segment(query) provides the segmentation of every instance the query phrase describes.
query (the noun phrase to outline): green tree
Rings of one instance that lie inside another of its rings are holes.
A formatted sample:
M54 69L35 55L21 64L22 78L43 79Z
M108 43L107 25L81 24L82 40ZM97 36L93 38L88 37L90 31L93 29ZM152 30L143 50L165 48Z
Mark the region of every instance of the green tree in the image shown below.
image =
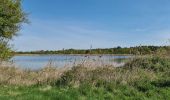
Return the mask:
M11 51L11 48L9 44L9 41L14 38L12 37L19 35L16 33L20 30L22 22L27 22L28 20L26 19L26 15L23 10L21 6L22 1L20 0L0 0L0 58L1 62L3 60L8 60L6 59L10 58L11 54L10 55Z

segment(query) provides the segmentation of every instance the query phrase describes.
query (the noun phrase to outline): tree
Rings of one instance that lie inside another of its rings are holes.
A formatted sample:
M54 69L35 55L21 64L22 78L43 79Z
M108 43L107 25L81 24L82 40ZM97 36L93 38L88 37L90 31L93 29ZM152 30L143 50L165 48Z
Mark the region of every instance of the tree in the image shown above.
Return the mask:
M0 58L1 62L3 60L8 60L6 59L10 58L11 48L9 44L9 41L14 38L13 37L18 35L17 33L20 29L21 28L21 24L28 21L26 18L26 15L22 9L21 4L21 0L0 0Z

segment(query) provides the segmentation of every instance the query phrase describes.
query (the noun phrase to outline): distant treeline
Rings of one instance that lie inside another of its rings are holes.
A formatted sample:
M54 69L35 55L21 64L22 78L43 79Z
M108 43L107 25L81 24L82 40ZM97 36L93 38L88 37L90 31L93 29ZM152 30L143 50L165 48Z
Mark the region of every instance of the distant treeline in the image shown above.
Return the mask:
M48 50L32 51L26 52L18 51L20 52L15 52L15 54L129 54L142 55L153 54L157 53L161 53L169 51L169 46L144 46L128 47L121 47L119 46L114 48L110 48L100 49L102 48L94 49L86 49L88 50L82 49L83 50L77 49L71 49L55 50L57 51L52 50Z

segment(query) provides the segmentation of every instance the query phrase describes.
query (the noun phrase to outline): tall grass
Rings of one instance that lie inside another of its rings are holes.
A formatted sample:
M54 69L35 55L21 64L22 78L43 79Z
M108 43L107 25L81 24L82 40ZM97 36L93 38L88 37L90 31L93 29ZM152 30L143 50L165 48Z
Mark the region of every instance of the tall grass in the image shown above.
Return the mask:
M53 84L59 84L60 82L60 85L67 84L73 84L78 85L87 80L95 85L96 81L100 81L100 80L108 82L113 81L118 83L129 84L134 81L144 79L153 80L157 78L158 78L158 73L160 78L161 74L162 76L169 75L170 63L170 59L168 58L154 57L146 57L144 58L137 58L127 63L122 67L115 67L111 65L107 65L99 63L89 62L85 62L78 64L77 64L71 68L69 67L63 67L61 68L53 67L51 63L47 64L49 65L47 66L42 69L37 71L27 70L23 70L19 68L13 67L7 67L1 66L0 69L0 84L22 85L34 85Z
M7 96L12 97L17 97L24 98L28 97L30 100L34 96L38 98L37 96L42 99L48 99L43 95L49 96L50 99L75 100L90 100L88 99L95 100L93 99L100 100L127 99L136 99L140 100L147 99L151 99L155 100L156 99L165 100L170 98L170 57L141 57L132 60L126 64L122 67L114 67L110 65L102 65L104 66L97 65L93 66L89 64L84 63L74 66L71 68L57 68L50 66L44 68L38 71L22 70L18 68L12 67L0 67L0 83L2 87L0 89L6 93L5 89L9 89L12 91L18 91L20 92L18 88L16 89L11 88L11 84L21 88L22 92L17 94L12 92ZM26 96L22 97L23 91L31 91L36 94L30 94L30 97ZM0 92L0 98L4 95ZM4 87L6 85L9 87ZM22 86L26 86L25 88ZM27 89L30 88L31 90Z
M63 73L63 72L67 70L67 68L60 68L46 67L38 71L24 70L18 69L20 68L12 67L0 67L0 84L3 85L3 84L6 85L28 85L26 86L35 85L48 84L55 80L57 80Z

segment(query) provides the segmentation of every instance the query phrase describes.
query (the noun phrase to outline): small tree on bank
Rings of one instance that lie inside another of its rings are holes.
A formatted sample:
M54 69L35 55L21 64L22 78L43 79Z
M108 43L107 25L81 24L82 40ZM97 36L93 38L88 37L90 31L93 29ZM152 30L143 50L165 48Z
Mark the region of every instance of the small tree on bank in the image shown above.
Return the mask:
M20 30L22 22L27 22L26 15L23 11L21 5L21 0L0 0L0 61L4 60L8 60L12 55L11 56L11 51L12 51L10 46L9 43L9 42L13 37L19 35L16 33Z

